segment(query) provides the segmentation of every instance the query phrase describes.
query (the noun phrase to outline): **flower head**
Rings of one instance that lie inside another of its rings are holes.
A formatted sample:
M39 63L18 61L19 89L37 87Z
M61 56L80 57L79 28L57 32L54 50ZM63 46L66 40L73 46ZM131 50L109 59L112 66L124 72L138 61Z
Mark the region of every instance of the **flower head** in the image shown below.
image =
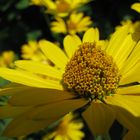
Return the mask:
M50 13L57 15L61 17L63 17L67 16L70 12L78 8L82 5L89 2L89 0L53 0L55 1L51 0L42 0L43 4L43 5L47 7L47 11Z
M37 63L29 60L19 61L15 63L18 69L13 70L4 68L0 68L0 76L6 79L19 84L14 84L6 88L2 89L0 93L1 95L10 94L9 104L0 108L0 117L12 117L13 119L5 131L5 134L9 136L15 136L24 135L36 131L45 127L69 112L71 112L81 108L83 109L82 115L91 130L95 134L104 134L108 132L115 119L116 119L125 126L139 135L140 125L140 112L139 108L140 104L140 87L139 83L140 79L140 74L139 69L140 65L139 60L140 42L136 43L129 31L130 25L125 25L115 32L107 44L103 41L99 41L99 34L98 29L94 29L92 28L86 31L82 40L76 35L69 35L64 38L64 46L65 52L60 49L56 44L45 40L39 42L40 47L46 57L55 64L55 68L47 64ZM39 74L46 75L51 78L43 79Z
M131 5L131 8L136 11L140 13L140 3L135 3Z
M84 17L83 13L79 13L73 12L70 16L68 20L65 21L61 18L57 17L55 22L54 20L51 24L52 27L51 28L52 31L58 33L65 33L74 34L82 32L87 30L92 23L92 21L91 21L89 16L86 16Z
M84 133L80 130L83 128L83 123L81 121L75 120L74 121L74 117L72 113L68 113L70 114L65 115L58 126L56 127L55 132L54 130L51 134L50 132L47 136L45 136L43 140L47 140L54 139L54 140L61 139L59 140L67 139L76 140L80 140L84 137Z
M22 45L22 49L21 52L22 50L22 55L21 55L23 59L31 60L38 61L42 61L42 62L46 61L46 58L39 47L39 45L37 41L29 41L28 44L26 44Z
M68 90L72 90L81 96L93 99L105 100L103 98L108 95L113 94L115 93L118 86L118 82L119 82L121 76L119 73L117 65L113 62L112 57L108 56L104 51L99 48L96 47L96 44L92 43L83 43L80 47L80 49L75 52L75 53L66 67L65 72L63 76L63 83Z
M13 68L14 67L14 63L13 63L16 59L15 53L12 51L5 51L1 53L0 58L0 67L6 67Z

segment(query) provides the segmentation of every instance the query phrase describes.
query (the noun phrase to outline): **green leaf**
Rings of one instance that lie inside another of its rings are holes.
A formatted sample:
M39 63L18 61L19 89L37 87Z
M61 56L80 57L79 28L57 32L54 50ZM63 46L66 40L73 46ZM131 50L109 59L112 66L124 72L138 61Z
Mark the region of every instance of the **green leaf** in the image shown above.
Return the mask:
M0 120L0 140L16 140L14 138L10 138L3 136L1 136L2 133L8 124L11 120L12 119L2 119L4 120Z
M6 80L0 77L0 87L2 87L10 83L9 82L9 81Z
M27 8L30 4L30 1L28 0L18 0L20 1L16 4L16 8L20 10Z
M37 30L27 33L27 34L26 37L27 35L27 40L37 40L42 34L43 33L39 30Z

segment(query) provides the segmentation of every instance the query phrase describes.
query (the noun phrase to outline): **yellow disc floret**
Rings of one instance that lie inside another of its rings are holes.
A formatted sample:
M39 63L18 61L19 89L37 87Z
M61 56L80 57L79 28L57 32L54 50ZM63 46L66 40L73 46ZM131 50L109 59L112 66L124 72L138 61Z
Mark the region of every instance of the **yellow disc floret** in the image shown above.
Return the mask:
M77 93L82 96L97 99L101 99L105 96L107 95L114 94L117 87L118 87L118 83L120 79L120 76L118 72L118 68L116 64L113 61L112 57L108 55L102 50L94 43L90 43L86 42L88 43L83 43L75 53L67 65L65 69L65 72L63 76L63 80L64 88L71 90Z

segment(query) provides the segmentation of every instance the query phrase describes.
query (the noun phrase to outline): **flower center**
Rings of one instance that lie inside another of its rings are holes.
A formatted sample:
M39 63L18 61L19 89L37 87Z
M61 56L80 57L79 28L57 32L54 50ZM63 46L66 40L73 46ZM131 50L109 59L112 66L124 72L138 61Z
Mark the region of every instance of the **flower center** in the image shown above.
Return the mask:
M114 94L118 86L119 80L120 80L120 76L118 72L118 68L116 64L113 61L112 57L108 55L102 50L94 43L90 43L86 42L88 43L83 43L80 47L75 53L67 65L65 69L65 73L63 75L63 82L64 88L68 89L66 90L71 90L78 94L87 98L98 99L104 99L102 98L108 95Z
M71 21L69 21L67 22L67 26L68 32L71 32L69 33L74 34L77 30L77 24Z
M70 6L65 0L59 0L61 1L57 1L57 11L60 12L67 12L69 10Z

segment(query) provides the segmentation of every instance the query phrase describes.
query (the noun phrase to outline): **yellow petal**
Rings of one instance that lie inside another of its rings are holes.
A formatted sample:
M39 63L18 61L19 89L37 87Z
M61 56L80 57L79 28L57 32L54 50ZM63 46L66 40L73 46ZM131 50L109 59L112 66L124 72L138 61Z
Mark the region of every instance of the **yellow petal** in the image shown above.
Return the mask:
M83 132L79 130L75 131L77 130L69 130L69 136L71 139L72 140L81 140L84 136L84 132ZM68 138L68 140L69 140L69 139Z
M133 133L131 131L127 132L128 133L124 136L123 140L134 140Z
M61 136L59 133L59 135L56 135L54 140L61 140L65 138L61 138L64 136ZM66 138L66 140L67 140L67 139Z
M118 88L117 93L120 94L128 94L131 95L129 94L134 95L138 95L136 94L140 95L140 85L134 85L136 86L132 86L126 87Z
M81 21L78 22L79 26L78 24L79 28L78 29L79 32L84 31L86 31L88 29L88 25L89 27L92 23L92 22L89 16L85 16L87 17L83 17L81 20Z
M135 3L130 7L134 10L135 10L140 13L140 3Z
M97 135L106 134L109 130L115 118L114 112L106 105L102 103L91 103L87 109L83 112L83 116L93 134Z
M30 107L14 107L10 105L5 105L7 106L1 106L0 109L0 116L1 120L3 118L10 118L15 117L22 114L23 113L24 113L30 110L32 108Z
M113 95L115 96L107 96L106 102L109 104L120 107L121 108L131 113L133 116L138 117L140 116L140 108L139 110L140 104L140 96L127 95L115 94Z
M137 64L127 73L123 76L122 77L119 84L122 85L134 82L136 82L140 81L140 63Z
M107 46L109 41L107 40L99 40L97 44L99 46L101 46L99 47L103 50L105 50Z
M24 91L24 90L30 88L27 86L13 83L11 83L9 84L3 88L0 89L0 96L9 96L10 94L10 96L21 91L21 90Z
M62 18L56 17L56 19L55 17L56 21L53 21L51 24L51 30L54 32L58 33L62 33L66 34L67 32L67 28L65 22Z
M98 42L99 40L99 32L97 28L91 28L89 29L88 29L85 33L83 37L83 42Z
M58 84L56 81L50 80L49 79L45 80L44 79L39 77L39 76L34 75L34 74L23 71L16 70L12 69L4 68L0 68L0 76L10 81L21 84L34 87L49 88L62 89L62 88L61 84L60 86L58 81Z
M69 58L71 58L75 51L78 49L80 44L81 44L81 41L79 37L75 35L71 36L73 35L67 35L64 39L64 47L67 54Z
M62 79L62 75L61 71L60 71L53 67L47 64L45 64L38 62L26 60L18 60L20 61L16 61L15 64L16 66L20 68L34 73L46 75L54 78Z
M131 131L128 131L126 135L124 136L123 140L139 140L140 138L139 136L135 136L137 135L133 132Z
M81 24L81 21L80 23L81 19L83 19L83 15L84 17L83 13L79 13L73 12L70 16L70 20L75 22L76 23L80 22L79 24Z
M119 69L121 69L121 68L125 63L126 60L135 46L135 42L132 40L132 36L130 35L128 35L122 43L121 46L119 46L117 51L112 54L114 59L114 60L116 63Z
M9 101L10 104L14 106L28 106L32 105L31 106L47 104L58 102L63 100L70 99L76 96L72 93L68 93L70 92L63 91L52 89L48 89L44 88L46 89L34 88L30 87L28 88L27 88L23 90L17 90L19 91L15 93L17 94L13 94Z
M139 62L140 50L140 40L136 45L131 54L128 58L126 62L125 63L124 68L123 66L121 70L120 68L120 72L124 77L130 70L131 72L131 68L132 70L134 66Z
M115 32L112 36L110 40L106 50L107 54L111 55L112 57L113 55L113 54L117 52L121 46L127 35L129 31L129 26L131 25L127 24L129 25L125 25Z
M43 5L50 9L55 10L57 5L51 0L47 0L46 2L46 0L42 0Z
M64 115L79 108L80 107L81 107L86 104L86 100L80 99L74 99L70 100L64 100L59 102L55 102L51 104L46 105L38 106L33 109L32 108L32 112L30 112L27 114L27 118L38 120L39 119L49 119L54 117L54 116L58 118L56 119L58 119Z
M24 136L33 132L35 132L41 130L41 129L46 127L51 124L54 120L53 119L47 120L37 120L39 121L24 119L24 115L23 118L21 115L21 117L14 119L8 126L4 131L3 135L10 137L15 137Z
M57 67L62 68L64 69L67 63L68 59L64 53L59 47L54 44L50 42L45 40L41 40L39 43L41 50L43 51L47 58L51 60Z

